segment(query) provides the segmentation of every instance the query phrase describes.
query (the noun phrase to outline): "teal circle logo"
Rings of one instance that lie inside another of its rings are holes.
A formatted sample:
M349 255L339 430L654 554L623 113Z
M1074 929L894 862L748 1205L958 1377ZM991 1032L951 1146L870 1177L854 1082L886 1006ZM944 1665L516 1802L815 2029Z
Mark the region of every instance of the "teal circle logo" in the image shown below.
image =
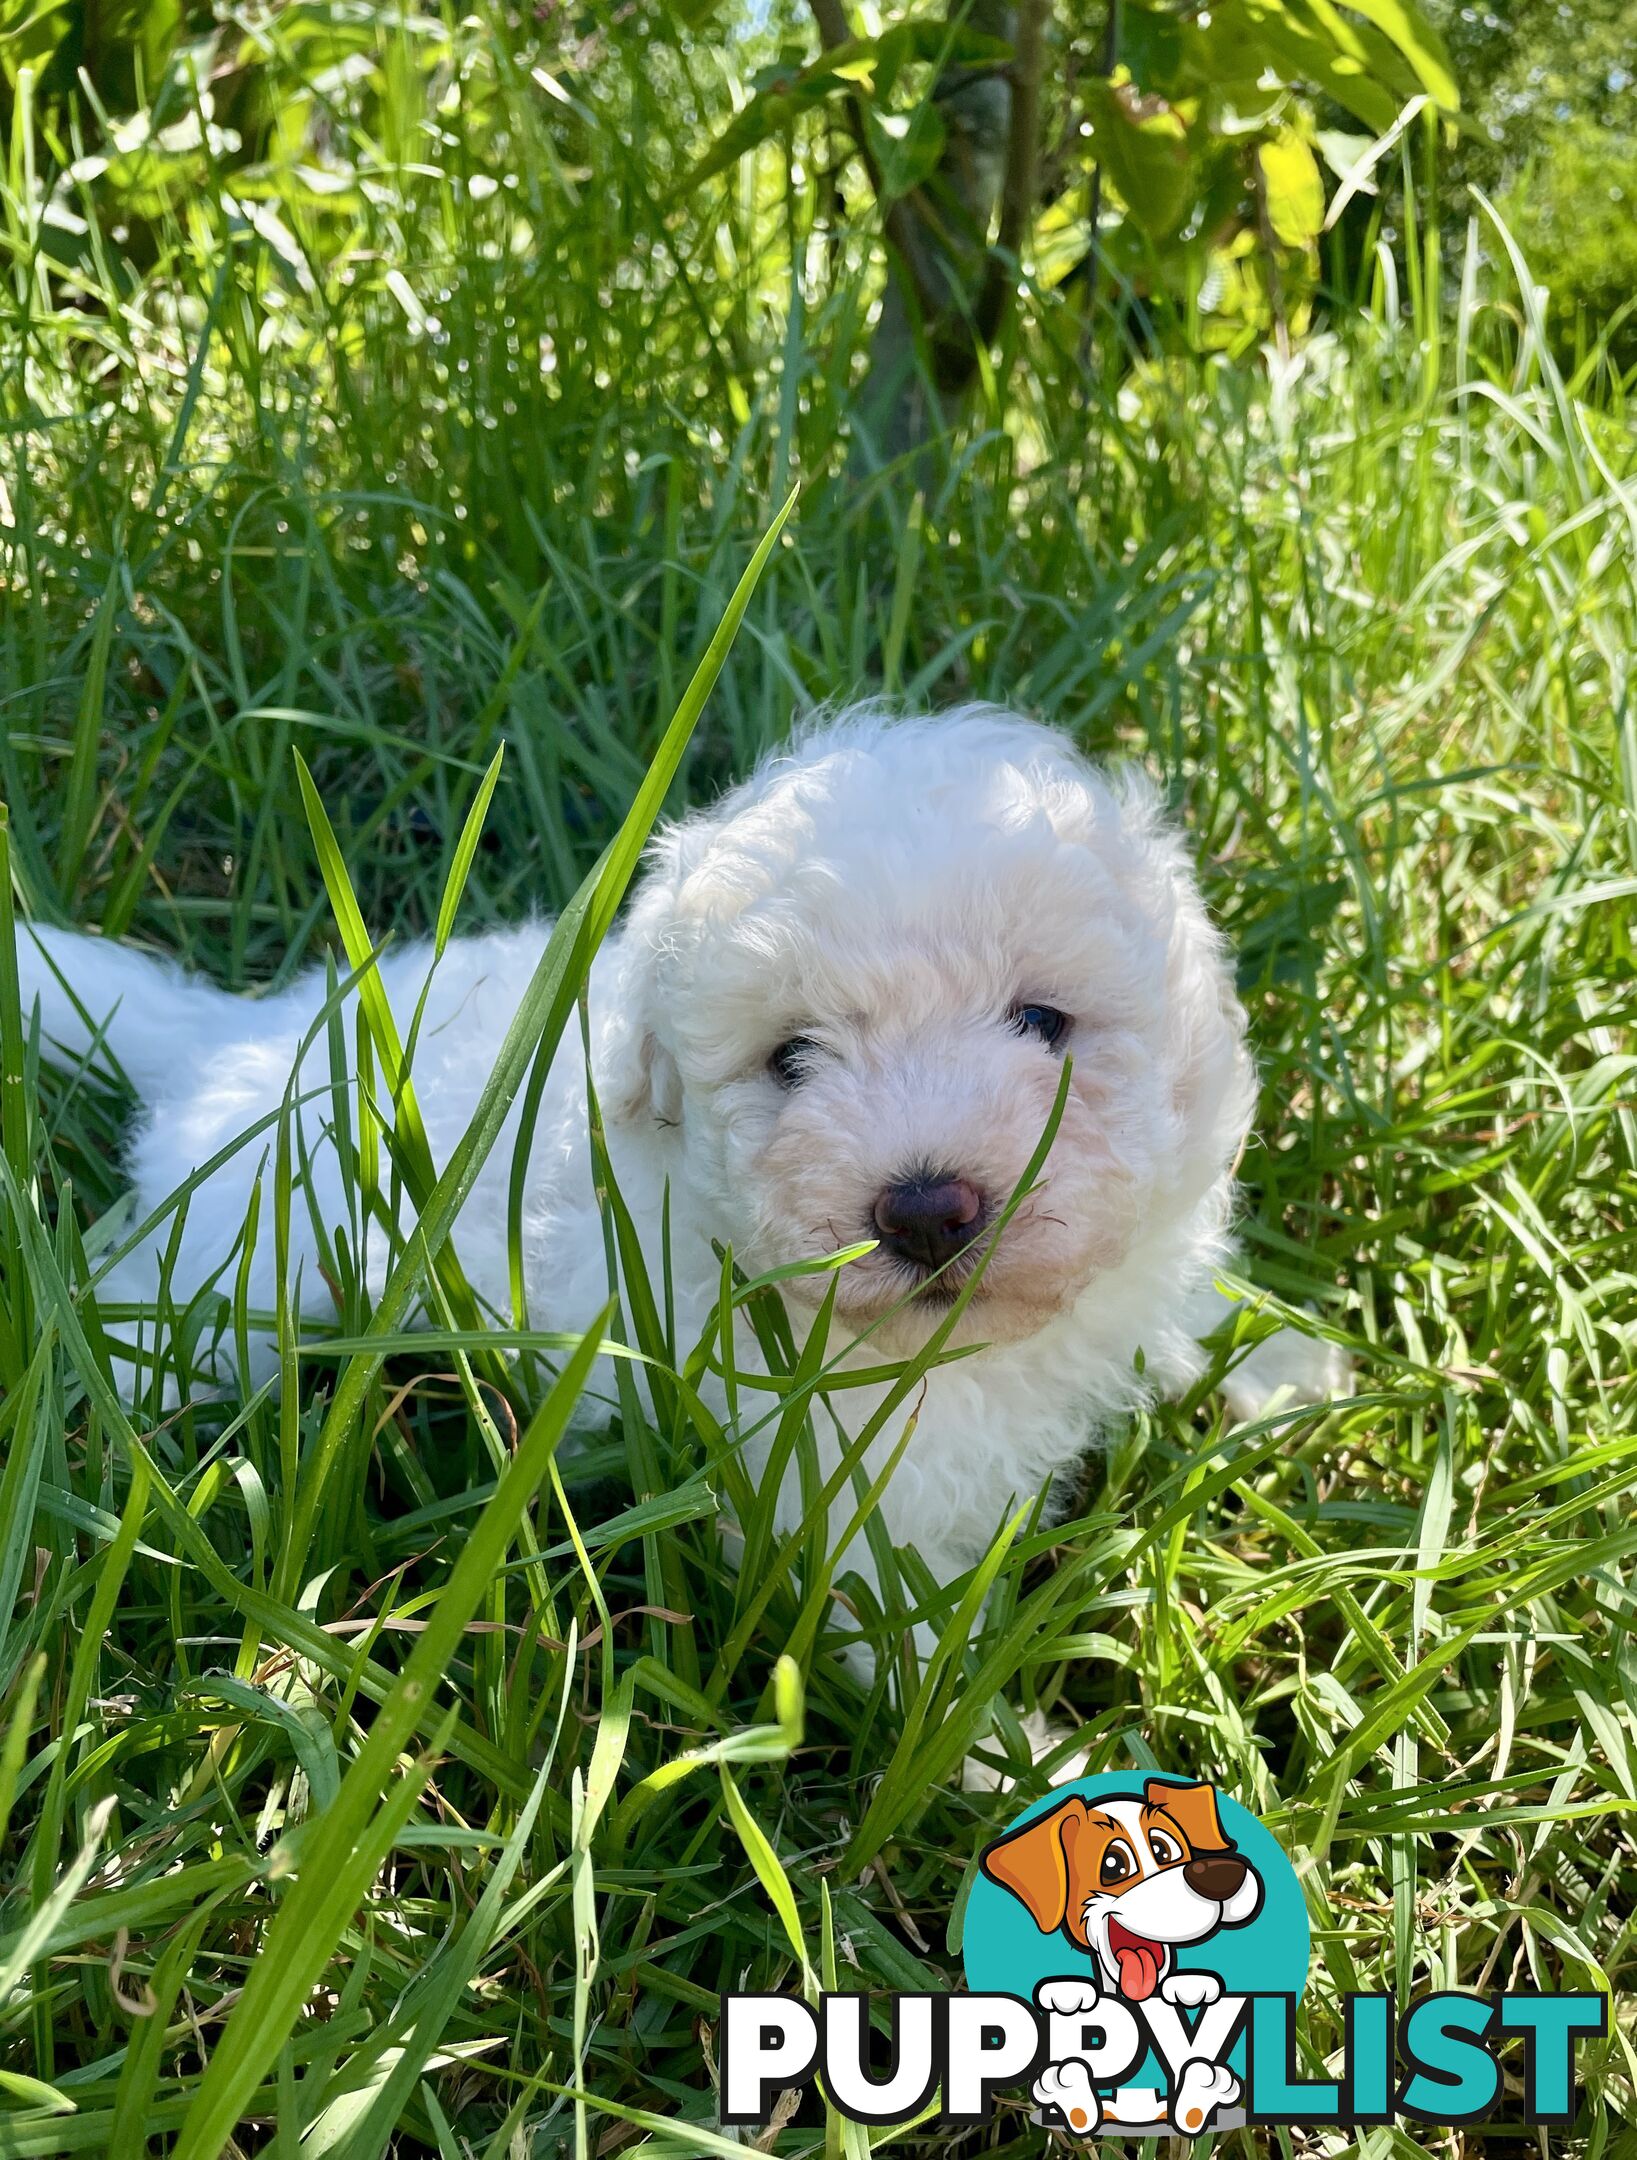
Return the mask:
M1063 2066L1074 2074L1059 2091L1051 2064L1034 2089L1044 2122L1084 2132L1086 2121L1160 2123L1183 2130L1231 2126L1246 2070L1242 1997L1288 1995L1292 2013L1307 1984L1311 1937L1305 1900L1290 1861L1265 1826L1230 1794L1189 1778L1136 1772L1099 1774L1054 1787L981 1852L965 1915L963 1955L968 1988L975 1993L1009 1994L1034 2003L1065 2043ZM1189 2090L1166 2067L1191 2062Z

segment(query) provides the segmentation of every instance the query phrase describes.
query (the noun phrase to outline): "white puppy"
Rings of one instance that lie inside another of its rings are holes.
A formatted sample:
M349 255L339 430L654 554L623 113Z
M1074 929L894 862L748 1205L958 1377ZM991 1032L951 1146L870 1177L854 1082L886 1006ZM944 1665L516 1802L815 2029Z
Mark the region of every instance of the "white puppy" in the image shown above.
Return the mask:
M722 799L658 836L626 919L598 956L590 986L591 1058L613 1166L658 1280L666 1187L678 1342L684 1353L706 1327L721 1286L720 1243L751 1276L874 1239L875 1249L840 1270L832 1348L872 1365L920 1346L982 1255L987 1266L954 1340L986 1348L927 1376L914 1435L881 1505L888 1532L946 1580L973 1564L1006 1515L1151 1391L1183 1388L1203 1369L1197 1338L1225 1315L1210 1282L1227 1253L1233 1166L1253 1108L1253 1076L1228 957L1202 906L1183 845L1139 778L1104 778L1062 736L990 707L904 720L867 705L813 728ZM144 1105L132 1153L139 1220L243 1130L277 1110L325 992L321 972L259 999L233 997L131 950L43 928L21 937L24 1005L38 998L46 1039L83 1056L89 1013ZM554 1063L533 1138L522 1220L529 1325L580 1331L608 1297L604 1230L590 1169L583 1049L572 1028ZM464 1130L548 932L538 923L453 943L432 973L412 1073L434 1161L441 1167ZM171 1296L233 1289L251 1186L273 1138L264 1130L192 1194ZM453 1239L468 1280L494 1313L514 1322L506 1242L509 1127L466 1203ZM316 1209L328 1231L349 1216L330 1128L329 1054L322 1032L302 1064L300 1124ZM308 1209L296 1200L290 1261L306 1316L334 1317ZM389 950L379 971L403 1035L427 986L431 948ZM884 1391L838 1390L816 1422L827 1475ZM169 1222L103 1286L108 1302L152 1304ZM1073 1079L1043 1174L998 1240L990 1234L1048 1127L1067 1058ZM247 1280L253 1309L275 1307L274 1243L265 1209ZM820 1272L783 1286L799 1339L831 1276ZM1333 1362L1319 1345L1297 1379L1309 1394L1329 1386ZM1256 1352L1238 1370L1240 1411L1257 1404ZM378 1286L387 1258L380 1233L365 1244L365 1279ZM897 1415L872 1444L871 1475L902 1435ZM842 1567L872 1573L866 1540L855 1537ZM786 1526L803 1513L793 1474L780 1506ZM1288 1349L1271 1345L1275 1381L1291 1380ZM857 1506L849 1490L831 1512L838 1527Z

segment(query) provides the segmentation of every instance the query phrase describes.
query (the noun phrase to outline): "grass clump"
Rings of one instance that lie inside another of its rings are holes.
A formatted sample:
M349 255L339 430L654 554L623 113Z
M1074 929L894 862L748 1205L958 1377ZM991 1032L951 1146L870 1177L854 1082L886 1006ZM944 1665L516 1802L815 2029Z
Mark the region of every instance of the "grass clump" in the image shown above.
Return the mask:
M49 181L12 170L0 618L9 891L27 912L150 939L236 987L275 980L329 948L339 985L375 939L576 904L523 1030L494 1057L515 1087L542 1032L569 1026L587 959L653 815L709 793L813 699L859 688L1013 701L1161 774L1196 837L1213 906L1236 943L1265 1083L1257 1140L1244 1161L1246 1272L1352 1344L1354 1400L1231 1429L1209 1390L1137 1421L1050 1530L1025 1515L996 1549L989 1619L970 1641L957 1589L939 1658L862 1690L828 1651L822 1574L736 1491L757 1567L735 1568L717 1526L737 1457L679 1389L577 1452L553 1446L579 1369L560 1344L511 1369L449 1319L419 1336L349 1286L338 1339L286 1338L283 1390L240 1401L121 1403L95 1281L123 1237L117 1090L43 1059L0 952L0 2155L717 2152L712 2032L723 1987L941 1987L957 1972L965 1873L1016 1802L959 1789L955 1768L977 1746L1037 1787L1018 1715L1044 1707L1105 1765L1211 1774L1265 1817L1298 1859L1318 1946L1306 2046L1325 2056L1347 1988L1515 1985L1608 1990L1612 2036L1585 2050L1576 2146L1602 2152L1630 2115L1637 1709L1627 1623L1634 1587L1632 906L1637 884L1632 447L1620 386L1596 363L1564 379L1531 276L1480 212L1444 308L1432 249L1382 261L1372 307L1255 366L1100 352L1082 374L1068 302L1038 293L948 472L920 491L846 464L847 392L869 334L862 242L823 231L820 193L726 203L705 275L661 197L672 155L634 67L573 84L570 123L496 42L435 24L359 30L354 48L391 121L365 140L345 87L276 44L273 85L326 106L322 188L203 146L153 216L148 256L122 254L95 177ZM1034 2153L1041 2140L1014 2108L962 2141L902 2131L903 2151ZM753 549L797 473L805 484L725 654L716 639ZM659 1287L607 1327L669 1359ZM902 1555L878 1626L895 1643L927 1589ZM773 2144L791 2157L846 2148L804 2113ZM262 1207L300 1190L272 1132Z

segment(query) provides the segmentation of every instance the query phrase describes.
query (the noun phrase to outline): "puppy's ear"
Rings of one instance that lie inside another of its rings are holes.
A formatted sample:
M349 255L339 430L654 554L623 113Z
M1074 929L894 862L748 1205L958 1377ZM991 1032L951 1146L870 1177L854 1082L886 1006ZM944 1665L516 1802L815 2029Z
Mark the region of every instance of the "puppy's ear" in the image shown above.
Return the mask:
M1179 1785L1149 1778L1145 1783L1144 1795L1146 1805L1163 1810L1181 1830L1192 1853L1198 1855L1233 1850L1233 1842L1226 1833L1220 1819L1215 1788L1206 1782Z
M610 1121L628 1123L648 1119L663 1124L677 1124L681 1118L682 1096L680 1077L673 1057L651 1030L636 1024L622 1025L611 1033L600 1091L604 1116Z
M1166 926L1165 984L1173 1107L1183 1127L1183 1142L1172 1167L1180 1189L1204 1195L1236 1160L1256 1111L1256 1073L1247 1045L1247 1021L1226 942L1210 921L1190 849L1166 817L1157 791L1141 773L1132 768L1115 775L1113 790L1120 826L1130 846L1123 875L1134 879L1154 922Z
M981 1861L982 1872L1023 1903L1041 1932L1050 1934L1062 1926L1070 1908L1073 1844L1088 1817L1084 1802L1077 1796L985 1849Z
M599 1100L609 1123L678 1122L682 1112L682 1087L676 1061L659 1036L664 993L659 979L661 958L670 930L678 877L679 835L673 829L650 844L649 867L618 934L616 950L594 978L593 1011L600 999L604 1010L595 1062Z

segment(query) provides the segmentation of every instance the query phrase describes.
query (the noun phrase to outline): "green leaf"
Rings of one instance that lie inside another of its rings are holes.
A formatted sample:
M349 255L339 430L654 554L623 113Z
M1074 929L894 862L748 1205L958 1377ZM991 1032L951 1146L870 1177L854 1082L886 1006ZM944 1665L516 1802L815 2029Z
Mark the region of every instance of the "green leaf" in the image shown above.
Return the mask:
M730 650L751 599L798 497L793 488L754 552L668 726L622 826L558 923L484 1096L498 1092L503 1070L508 1076L493 1127L496 1131L523 1074L508 1068L525 1012L533 1015L534 1048L523 1099L508 1188L508 1251L515 1256L523 1250L522 1218L531 1136L555 1050L596 950L618 911L696 724ZM384 1331L397 1323L409 1298L384 1298L376 1316ZM513 1274L514 1319L522 1323L526 1308L520 1274ZM486 1140L463 1179L469 1186L489 1144Z
M5 2001L23 1973L40 1958L58 1922L96 1867L100 1847L117 1802L112 1795L97 1802L86 1819L84 1844L75 1859L65 1869L49 1892L37 1899L21 1931L9 1940L4 1957L0 1959L0 2004Z
M456 848L440 904L434 940L435 955L441 958L448 944L458 907L480 839L487 812L500 773L505 747L503 743L496 751L479 787ZM525 641L520 639L517 646L521 649Z
M337 2095L302 2142L316 2156L344 2144L344 2160L361 2160L386 2150L409 2093L428 2063L475 1972L506 1922L506 1897L531 1836L552 1775L561 1728L561 1711L557 1730L513 1830L495 1864L474 1913L442 1943L396 2007L391 2023L369 2046L374 2076L365 2078L360 2089Z
M1316 240L1323 226L1325 207L1323 180L1311 149L1293 130L1285 129L1271 141L1261 145L1257 154L1262 177L1268 220L1275 235L1285 246L1306 249Z
M154 1966L147 1988L149 2010L133 2022L109 2120L109 2135L105 2149L111 2153L138 2152L157 2114L153 2098L163 2063L167 2034L175 2001L189 1975L202 1938L223 1892L204 1897L166 1944Z
M621 903L689 740L765 567L797 499L792 489L757 548L669 726L618 834L560 918L506 1034L467 1131L456 1144L374 1309L368 1332L373 1341L393 1335L407 1317L427 1266L437 1256L529 1074L508 1201L508 1246L521 1251L521 1207L533 1116L552 1058L591 960ZM299 1577L334 1464L359 1418L384 1352L352 1357L340 1377L310 1462L304 1462L280 1577L281 1592Z
M793 1657L782 1654L776 1662L772 1688L776 1722L732 1731L661 1764L627 1793L611 1821L610 1834L616 1849L628 1842L632 1829L655 1801L697 1770L712 1763L785 1761L801 1743L804 1728L805 1700L800 1669ZM646 1658L631 1669L639 1683L704 1723L721 1723L721 1713L703 1697L683 1688L654 1659Z
M55 62L66 39L77 56L82 35L81 10L71 9L67 0L40 0L40 4L6 9L0 40L0 71L14 90L25 67L38 80Z
M46 1652L40 1650L24 1668L0 1743L0 1840L4 1839L9 1823L19 1777L26 1757L39 1693L49 1662Z
M887 193L902 193L935 165L943 142L943 121L929 98L907 113L884 116L882 108L904 66L914 62L937 66L999 66L1012 56L1009 42L933 19L897 24L877 39L852 39L830 48L805 67L776 67L763 71L754 94L672 190L673 201L727 170L747 154L835 94L854 94L868 98L867 121ZM884 120L890 123L885 130L886 155L878 131Z
M59 2114L76 2112L76 2103L57 2088L23 2073L0 2069L0 2090L15 2098L26 2108L47 2110Z
M833 66L847 65L862 56L873 56L876 63L877 96L884 97L902 67L914 63L936 66L997 67L1010 62L1014 49L1008 40L936 16L895 24L875 39L858 39L830 49L825 58Z
M772 1845L743 1800L725 1763L719 1771L728 1814L757 1876L772 1903L803 1977L803 1990L809 2001L817 1999L817 1979L808 1958L794 1894L787 1874Z
M297 750L293 754L301 794L319 864L350 966L358 973L357 992L362 1012L383 1067L399 1145L404 1152L411 1190L419 1203L434 1184L436 1173L395 1017L376 964L376 949L366 927L338 841L305 759Z
M119 570L111 572L96 615L77 711L65 793L59 884L64 899L71 902L95 827L97 757L105 716L106 682L114 628L118 618Z
M30 1362L7 1404L4 1422L0 1424L0 1588L0 1652L9 1651L14 1608L34 1550L33 1535L41 1481L51 1438L49 1400L43 1412L40 1407L47 1374L52 1370L54 1331L48 1322L43 1325Z
M1430 98L1449 113L1460 109L1460 94L1449 52L1441 33L1414 0L1348 0L1354 10L1382 33L1407 61ZM1316 18L1327 27L1340 23L1328 0L1307 0Z
M729 169L771 137L790 127L799 116L824 102L829 97L854 87L824 62L793 75L779 76L767 88L757 91L721 132L712 146L689 169L670 194L673 202Z
M867 133L880 178L880 193L885 200L902 196L920 185L936 171L946 144L946 127L937 106L925 101L906 114L882 113L867 107L865 115Z
M1356 53L1337 49L1336 41L1304 14L1276 0L1230 0L1230 8L1214 15L1208 36L1211 56L1234 81L1270 72L1282 81L1324 91L1377 135L1393 126L1403 96L1411 93L1414 81L1407 67L1401 71L1406 80L1385 80Z
M1096 80L1086 86L1085 103L1094 152L1132 219L1156 245L1170 239L1185 222L1198 190L1198 168L1191 149L1188 130L1179 112L1163 99L1142 96L1130 82L1111 83Z
M291 1703L262 1688L228 1675L211 1675L193 1683L187 1694L206 1701L217 1700L237 1712L247 1722L261 1724L283 1735L308 1781L314 1809L322 1814L336 1796L340 1785L340 1768L329 1717L316 1703Z

